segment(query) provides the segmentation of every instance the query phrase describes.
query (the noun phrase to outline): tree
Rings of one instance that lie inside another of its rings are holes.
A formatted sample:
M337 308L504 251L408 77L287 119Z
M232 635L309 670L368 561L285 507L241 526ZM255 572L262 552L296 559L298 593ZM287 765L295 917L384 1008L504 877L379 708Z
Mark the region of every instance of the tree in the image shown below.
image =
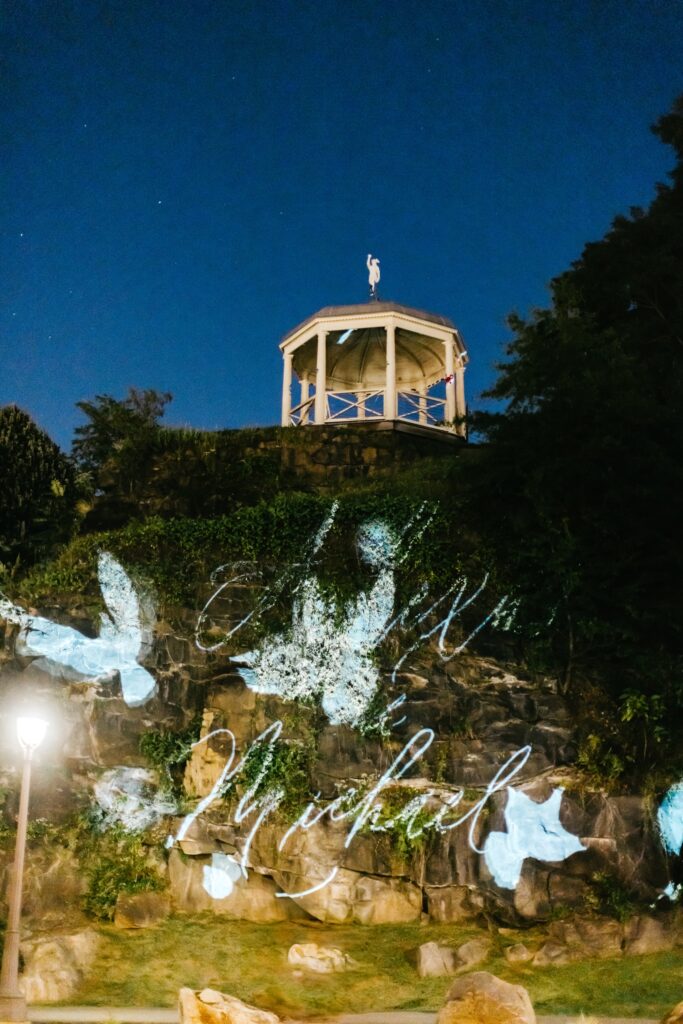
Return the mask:
M80 467L96 479L99 472L108 464L120 474L133 473L138 460L135 455L156 432L167 405L174 396L167 391L143 390L131 387L126 398L118 399L109 394L97 394L93 401L76 401L76 407L88 417L88 422L76 428L72 452Z
M66 540L75 522L76 476L73 464L44 431L37 426L28 414L14 405L0 407L0 480L2 484L0 507L0 562L7 567L20 563L30 563L48 554L56 543Z
M551 283L552 306L528 318L510 317L514 337L489 396L508 403L504 412L475 414L472 425L489 443L474 460L468 479L469 508L520 598L520 624L529 647L545 640L545 655L563 668L565 682L597 675L617 695L624 692L663 693L670 702L678 699L683 649L683 625L680 614L680 584L683 567L680 538L683 507L683 96L653 130L675 149L678 160L669 184L660 184L649 208L618 217L604 240L588 244L572 268Z

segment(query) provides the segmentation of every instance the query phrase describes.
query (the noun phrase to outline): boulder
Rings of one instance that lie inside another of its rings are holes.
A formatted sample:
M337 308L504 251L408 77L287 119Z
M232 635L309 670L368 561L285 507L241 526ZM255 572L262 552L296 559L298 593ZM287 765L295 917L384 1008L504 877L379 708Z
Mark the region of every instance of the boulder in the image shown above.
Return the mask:
M420 978L450 976L456 973L456 959L455 952L449 948L432 941L421 945L418 950L417 957L417 971Z
M661 1024L683 1024L683 1001L677 1004L662 1020Z
M677 935L671 919L666 917L656 917L643 915L633 918L629 923L626 930L626 942L624 951L626 955L640 955L671 950L676 944Z
M483 962L490 955L492 948L492 944L490 940L483 938L477 938L467 941L459 947L456 952L458 963L457 968L459 972L467 970L474 966Z
M568 947L551 941L549 941L542 946L533 957L533 966L562 966L577 958L581 954L572 953Z
M510 984L487 972L474 972L458 979L449 990L446 1003L437 1016L437 1024L535 1024L536 1018L528 993L522 986Z
M159 892L139 892L137 893L119 893L116 903L114 923L117 928L124 929L134 929L151 927L159 923L170 915L170 898L168 894Z
M533 958L534 954L522 943L517 943L503 949L506 960L510 963L522 963L527 962Z
M280 1018L273 1013L257 1009L231 996L209 989L196 992L188 988L182 988L179 993L179 1024L280 1024Z
M576 917L570 920L565 920L552 923L549 929L550 940L556 944L567 946L583 955L596 957L600 959L620 956L622 951L623 935L623 926L614 919L603 917Z
M320 946L315 943L292 944L288 952L288 963L294 968L318 974L341 973L355 966L354 961L339 949L335 947L326 947Z
M90 929L82 932L22 943L21 948L25 963L25 969L20 983L28 1003L43 1003L63 1001L70 998L83 981L86 972L95 955L99 942L97 933Z

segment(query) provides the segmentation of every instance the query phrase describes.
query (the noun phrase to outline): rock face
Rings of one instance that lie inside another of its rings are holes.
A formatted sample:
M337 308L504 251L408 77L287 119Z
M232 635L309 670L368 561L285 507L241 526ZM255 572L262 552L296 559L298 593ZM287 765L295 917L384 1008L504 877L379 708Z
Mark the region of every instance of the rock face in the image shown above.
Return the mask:
M195 992L188 988L182 988L179 993L179 1012L180 1024L279 1024L280 1018L275 1014L255 1008L235 998L210 989Z
M489 658L464 653L445 662L434 643L408 658L396 675L380 673L380 694L405 693L400 722L384 739L346 725L333 725L316 709L248 688L227 651L202 652L193 641L197 612L165 609L155 625L153 646L145 656L145 666L156 678L154 698L141 707L126 706L118 679L92 681L56 678L16 651L16 630L9 625L0 657L2 691L22 690L29 670L61 696L68 735L64 778L37 778L32 795L32 815L51 814L58 783L62 819L89 806L106 773L150 770L140 752L140 739L150 728L178 732L200 715L203 741L195 745L185 770L185 790L194 801L207 800L219 782L231 752L227 729L234 735L236 762L273 721L283 722L282 741L312 748L310 781L322 804L358 785L370 787L420 730L434 730L434 743L400 781L400 786L424 800L432 816L454 806L447 832L426 832L421 842L407 843L405 823L393 832L374 831L369 820L347 842L353 821L323 819L318 827L295 830L283 844L292 822L267 813L253 833L258 808L235 825L236 798L212 800L167 855L170 907L176 913L212 912L232 918L272 924L307 915L325 923L414 923L425 913L435 922L473 921L492 915L500 922L516 925L553 920L559 909L580 908L598 872L653 903L670 877L648 803L640 797L574 793L570 768L575 755L572 717L553 680L532 681ZM510 783L533 805L543 805L563 786L557 825L581 842L577 851L559 861L546 860L530 845L519 858L519 879L511 885L483 853L492 834L509 847L508 786L486 789L513 755L531 748L522 770ZM73 852L61 848L28 850L26 912L29 919L60 922L69 909L68 927L78 927L84 879ZM627 933L614 921L591 940L589 923L565 933L562 922L554 922L548 940L571 951L585 949L603 956L671 948L676 929L642 920ZM212 602L207 630L221 638L227 618L250 608L247 584L228 598L228 591ZM38 610L91 636L99 629L78 598ZM166 913L166 903L148 911L122 900L116 914L119 927L145 926ZM160 858L167 835L177 835L182 822L158 801ZM238 860L248 845L249 874L230 874L229 858Z
M341 973L355 966L353 960L336 947L323 947L313 943L306 943L302 944L295 944L288 950L288 962L293 968L317 974Z
M50 939L22 943L21 949L25 962L25 970L21 979L21 986L28 1003L41 1003L62 1001L68 999L80 985L96 952L99 938L93 930L81 932Z
M437 1024L535 1024L536 1018L528 993L522 986L510 984L487 972L475 972L459 979L454 983L448 993L446 1003L437 1016Z

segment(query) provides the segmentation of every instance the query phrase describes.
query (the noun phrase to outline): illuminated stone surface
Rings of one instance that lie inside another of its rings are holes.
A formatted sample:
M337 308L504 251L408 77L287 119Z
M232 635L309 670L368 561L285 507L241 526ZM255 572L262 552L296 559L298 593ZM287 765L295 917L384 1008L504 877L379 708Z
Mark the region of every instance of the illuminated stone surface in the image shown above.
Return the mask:
M203 867L203 888L213 900L228 898L232 893L236 882L242 875L241 868L235 859L230 855L214 853L211 859L211 864Z
M94 791L96 801L103 814L103 824L107 827L118 825L131 832L143 831L155 824L163 817L175 813L177 803L167 795L160 791L155 773L147 769L123 766L109 770L102 775L95 784Z
M680 853L683 846L683 783L679 783L668 790L657 812L657 818L664 846L669 853L676 855Z

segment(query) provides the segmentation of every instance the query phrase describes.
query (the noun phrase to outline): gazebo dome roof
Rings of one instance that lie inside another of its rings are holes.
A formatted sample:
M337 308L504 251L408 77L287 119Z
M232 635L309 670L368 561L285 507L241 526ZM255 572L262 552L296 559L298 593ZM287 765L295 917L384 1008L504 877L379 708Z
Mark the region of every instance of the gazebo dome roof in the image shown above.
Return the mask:
M322 319L335 319L358 316L366 316L373 313L401 313L410 317L443 326L454 330L455 326L451 320L441 315L413 308L391 301L378 301L349 305L328 306L311 315L284 335L281 344L285 343L292 337L308 325Z
M292 346L294 370L300 378L315 373L316 359L315 345L296 344L295 339L308 337L316 324L324 328L327 322L327 383L331 390L355 390L360 387L383 388L386 376L386 324L388 319L395 321L396 382L399 388L416 389L424 385L429 386L443 377L444 371L443 343L446 336L455 337L457 348L464 353L464 348L454 325L448 318L395 303L378 301L361 304L325 307L312 315L284 336L280 348Z

